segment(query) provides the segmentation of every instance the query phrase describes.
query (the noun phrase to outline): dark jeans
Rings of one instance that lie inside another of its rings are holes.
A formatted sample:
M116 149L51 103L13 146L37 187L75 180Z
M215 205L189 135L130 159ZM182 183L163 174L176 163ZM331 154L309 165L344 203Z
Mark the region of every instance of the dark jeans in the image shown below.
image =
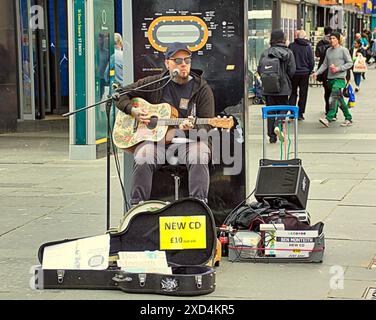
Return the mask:
M152 188L153 175L154 171L158 170L163 164L172 163L185 164L188 170L189 190L189 196L207 201L210 181L209 169L210 151L209 147L204 142L194 142L186 144L172 144L167 146L158 144L151 142L144 142L138 145L134 154L134 164L131 185L131 205L138 204L139 202L149 200Z
M305 112L307 100L309 81L309 74L305 74L307 75L294 75L292 81L292 92L289 100L289 104L296 107L297 103L298 95L299 95L298 107L299 107L299 115L303 115ZM299 94L298 93L298 87L299 89Z
M273 96L267 95L269 96L265 96L266 100L266 106L271 106L282 105L286 106L289 105L289 100L287 95L285 96ZM274 128L280 123L281 118L268 118L268 136L271 138L276 138L276 136L274 132ZM284 114L287 112L283 111L276 112L280 114Z
M354 80L357 87L359 87L361 82L361 77L362 73L353 73L354 77Z

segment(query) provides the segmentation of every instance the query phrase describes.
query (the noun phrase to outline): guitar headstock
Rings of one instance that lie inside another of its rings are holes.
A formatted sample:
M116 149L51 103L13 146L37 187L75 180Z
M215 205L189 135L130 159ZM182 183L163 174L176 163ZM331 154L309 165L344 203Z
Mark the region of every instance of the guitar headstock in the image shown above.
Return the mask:
M208 123L212 126L218 128L230 129L234 127L234 120L232 116L231 117L227 117L225 116L223 117L211 118Z

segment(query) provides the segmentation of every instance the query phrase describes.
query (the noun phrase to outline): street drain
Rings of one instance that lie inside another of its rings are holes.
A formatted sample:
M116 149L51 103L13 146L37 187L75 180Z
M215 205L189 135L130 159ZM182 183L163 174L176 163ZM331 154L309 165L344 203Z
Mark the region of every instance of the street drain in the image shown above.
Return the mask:
M363 299L368 300L376 300L376 287L368 287L365 291L362 297Z

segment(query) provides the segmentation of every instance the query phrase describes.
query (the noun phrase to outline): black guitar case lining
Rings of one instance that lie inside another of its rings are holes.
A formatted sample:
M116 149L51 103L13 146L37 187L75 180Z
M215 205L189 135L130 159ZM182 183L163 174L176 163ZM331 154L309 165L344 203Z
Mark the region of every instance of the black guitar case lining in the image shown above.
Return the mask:
M130 219L129 224L120 232L110 233L110 256L116 256L119 251L151 251L160 250L160 242L159 221L160 217L206 216L206 249L166 250L167 262L172 268L172 275L156 274L146 274L130 273L122 271L114 264L110 265L108 269L103 271L91 270L44 270L40 267L36 271L36 287L42 289L120 289L126 292L135 293L152 293L172 295L200 295L210 293L215 290L215 270L211 267L207 266L214 258L216 247L216 229L213 215L209 207L201 201L189 197L170 204L159 210L151 212L140 212ZM39 261L43 263L43 254L46 247L78 239L71 239L46 243L41 246L38 253Z

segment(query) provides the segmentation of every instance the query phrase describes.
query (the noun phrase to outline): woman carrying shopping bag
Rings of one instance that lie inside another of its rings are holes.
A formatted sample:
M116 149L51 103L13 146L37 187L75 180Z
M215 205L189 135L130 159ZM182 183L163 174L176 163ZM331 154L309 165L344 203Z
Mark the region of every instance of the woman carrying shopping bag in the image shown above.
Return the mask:
M363 49L360 41L355 39L353 47L350 50L350 54L354 63L352 70L353 71L354 79L356 85L355 88L355 92L358 92L360 88L361 79L362 73L366 72L367 69L365 56L366 54L365 50Z

